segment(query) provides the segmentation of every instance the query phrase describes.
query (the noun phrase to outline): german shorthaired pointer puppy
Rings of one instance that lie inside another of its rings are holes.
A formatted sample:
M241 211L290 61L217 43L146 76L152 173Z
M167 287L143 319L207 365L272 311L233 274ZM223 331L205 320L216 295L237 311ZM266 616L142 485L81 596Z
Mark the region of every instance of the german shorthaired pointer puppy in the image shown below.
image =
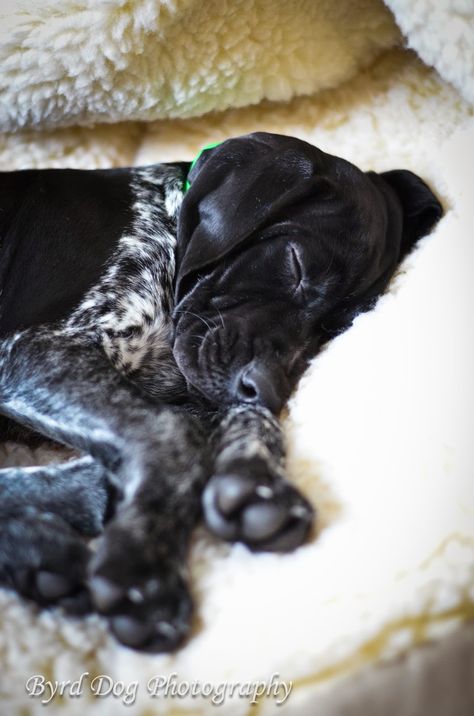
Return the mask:
M59 605L74 613L94 609L108 617L112 631L123 644L147 651L172 650L189 632L192 608L186 582L186 557L191 533L202 511L208 529L225 540L243 542L253 550L290 551L305 540L313 520L312 506L285 480L283 443L276 417L321 343L350 325L355 314L371 307L388 283L399 261L442 215L441 205L423 181L409 171L365 172L296 138L264 133L233 138L202 152L196 162L107 170L29 170L0 174L0 406L6 439L14 423L83 452L83 456L61 465L0 470L0 576L2 583L43 605ZM88 538L102 534L97 551L90 549Z

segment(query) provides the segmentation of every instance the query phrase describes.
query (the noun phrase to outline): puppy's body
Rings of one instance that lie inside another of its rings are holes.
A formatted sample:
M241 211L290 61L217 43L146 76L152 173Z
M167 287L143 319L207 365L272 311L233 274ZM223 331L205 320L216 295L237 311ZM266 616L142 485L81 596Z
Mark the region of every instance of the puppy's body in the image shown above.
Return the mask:
M44 603L59 603L74 610L88 604L90 591L94 606L109 617L115 634L128 645L151 650L174 648L189 627L190 603L183 576L186 548L202 502L207 525L222 538L243 541L255 549L290 550L305 538L311 522L312 508L284 479L281 434L274 418L320 343L349 323L356 312L367 308L386 285L400 258L440 215L439 204L421 180L410 174L365 175L348 163L291 138L259 134L228 141L203 155L190 172L191 188L182 200L188 164L93 172L54 170L1 175L4 207L1 223L0 268L2 291L0 302L0 412L22 424L92 456L62 467L0 471L3 535L0 539L0 574L21 592ZM107 487L111 484L117 493L115 517L107 523L100 550L92 561L80 534L98 533L107 515Z

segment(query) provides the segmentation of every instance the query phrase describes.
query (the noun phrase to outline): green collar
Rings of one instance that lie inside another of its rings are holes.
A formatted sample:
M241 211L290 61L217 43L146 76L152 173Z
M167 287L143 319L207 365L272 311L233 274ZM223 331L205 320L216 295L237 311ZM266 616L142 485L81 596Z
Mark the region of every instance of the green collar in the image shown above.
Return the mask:
M189 169L188 176L191 171L204 151L211 149L217 146L222 143L219 141L217 142L209 143L202 148L196 156L192 162ZM188 178L186 178L184 188L185 192L189 190L190 186L190 182Z

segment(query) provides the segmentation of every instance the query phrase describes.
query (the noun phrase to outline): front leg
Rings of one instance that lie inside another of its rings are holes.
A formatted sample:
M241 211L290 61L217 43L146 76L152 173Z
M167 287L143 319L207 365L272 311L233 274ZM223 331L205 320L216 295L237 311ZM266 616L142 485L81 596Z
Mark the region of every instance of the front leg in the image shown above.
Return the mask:
M237 406L224 415L215 435L215 459L211 477L203 493L203 505L205 521L210 530L218 536L229 541L242 541L254 550L271 551L290 551L302 543L308 535L314 519L314 510L307 500L286 480L284 466L285 453L281 428L276 418L267 409L256 406Z
M98 554L90 568L92 595L98 610L110 617L112 629L124 644L154 651L174 648L185 635L190 623L190 599L184 579L185 560L191 532L200 511L200 492L207 474L204 440L200 420L185 410L150 402L112 368L100 349L83 338L45 329L25 331L0 344L0 411L39 432L89 453L106 468L122 498L118 503L116 514L107 527ZM31 542L34 538L34 527L24 533Z
M91 564L91 588L95 604L101 613L108 616L112 630L120 641L129 646L152 652L173 649L186 637L190 627L192 605L187 586L187 554L191 535L201 512L201 493L209 470L203 449L204 437L200 424L184 412L169 412L166 417L166 433L155 460L150 452L148 465L139 484L119 505L116 517L106 529L97 553Z

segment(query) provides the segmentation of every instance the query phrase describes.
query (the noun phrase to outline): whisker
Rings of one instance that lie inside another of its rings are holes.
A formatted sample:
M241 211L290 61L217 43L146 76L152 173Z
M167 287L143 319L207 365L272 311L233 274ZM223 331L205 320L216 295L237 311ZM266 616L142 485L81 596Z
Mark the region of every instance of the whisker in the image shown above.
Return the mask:
M217 311L221 321L223 329L225 329L224 321L221 313L219 309L217 307L216 309Z
M203 318L197 314L194 313L186 310L179 310L175 313L180 313L187 314L191 315L202 321L207 327L210 331L211 331L216 328L215 324L211 327L207 321Z

